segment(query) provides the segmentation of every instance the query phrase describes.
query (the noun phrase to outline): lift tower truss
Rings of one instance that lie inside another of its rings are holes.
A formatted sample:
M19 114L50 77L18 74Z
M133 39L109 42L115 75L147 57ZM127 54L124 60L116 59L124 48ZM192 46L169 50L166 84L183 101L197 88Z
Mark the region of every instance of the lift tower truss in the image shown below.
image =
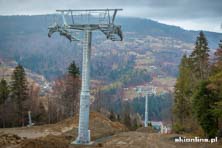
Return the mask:
M139 88L138 92L139 94L143 94L144 97L145 95L145 112L144 123L144 127L147 127L148 125L148 121L149 123L148 119L149 113L148 115L149 111L148 113L149 107L149 97L152 95L156 95L156 87L151 87L151 89L143 90L141 89L143 88Z
M92 31L101 31L105 35L107 39L114 41L123 41L123 36L122 31L120 25L115 25L115 19L118 11L120 11L123 9L87 9L83 10L55 10L61 14L61 21L55 23L47 28L49 29L48 35L50 38L53 33L58 32L62 36L66 37L70 41L82 41L83 45L83 49L82 72L82 81L80 97L79 123L78 132L78 138L72 143L81 144L87 144L90 142L89 121L90 96L90 65L91 49L92 35ZM78 38L77 32L83 33L82 39Z

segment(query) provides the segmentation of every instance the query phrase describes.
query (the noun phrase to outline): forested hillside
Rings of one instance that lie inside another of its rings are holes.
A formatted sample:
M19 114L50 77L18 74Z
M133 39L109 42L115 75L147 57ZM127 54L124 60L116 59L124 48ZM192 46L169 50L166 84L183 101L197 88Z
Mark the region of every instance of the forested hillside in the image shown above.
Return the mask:
M173 92L176 79L178 75L178 68L181 58L184 54L188 56L192 53L195 46L195 41L199 31L188 31L180 28L159 23L151 20L138 18L124 17L119 17L116 23L122 25L124 40L123 42L112 42L106 39L103 34L97 32L93 34L91 74L92 78L91 85L92 103L92 109L108 114L114 110L116 118L119 116L123 119L129 119L132 124L140 118L144 118L144 96L138 96L137 88L141 88L146 89L151 86L157 87L157 95L150 98L150 120L164 120L169 122L171 119L171 109L173 98L171 93ZM40 94L43 96L34 96L35 99L38 98L39 102L34 115L37 121L46 122L56 122L65 118L73 115L77 110L79 95L79 89L75 89L74 93L71 92L76 84L79 88L80 82L79 78L72 80L67 69L73 61L79 69L81 75L82 46L80 42L70 42L65 38L58 35L48 38L48 31L47 27L54 22L54 19L59 19L54 15L40 15L38 16L0 16L0 55L1 61L12 61L23 66L26 69L43 76L50 82L50 93ZM212 57L222 36L220 33L204 32L208 40L209 50L209 55ZM76 106L68 106L72 111L65 109L72 97L74 97L76 102ZM3 66L7 67L11 63L4 62ZM41 89L45 89L44 85ZM5 82L2 82L3 87ZM131 129L131 125L128 125Z
M114 42L105 41L105 37L101 34L94 34L92 65L92 70L93 78L102 80L108 78L112 81L113 76L108 76L111 72L116 74L116 69L122 71L123 67L134 66L141 69L149 69L148 67L153 65L157 67L157 74L164 74L167 76L177 76L177 66L182 55L186 51L192 49L193 43L198 32L184 30L178 27L165 25L151 20L135 18L121 17L117 19L117 23L121 24L124 32L124 42ZM81 68L81 43L71 43L64 38L56 36L51 39L47 38L47 29L48 25L52 24L57 17L53 15L44 15L42 16L1 16L0 19L1 34L0 41L0 53L1 57L7 57L22 64L27 68L33 71L43 75L48 79L53 79L60 75L64 74L66 68L71 61L75 60ZM215 49L219 40L222 35L218 33L205 32L208 39L210 48ZM148 57L145 61L141 55L145 55Z

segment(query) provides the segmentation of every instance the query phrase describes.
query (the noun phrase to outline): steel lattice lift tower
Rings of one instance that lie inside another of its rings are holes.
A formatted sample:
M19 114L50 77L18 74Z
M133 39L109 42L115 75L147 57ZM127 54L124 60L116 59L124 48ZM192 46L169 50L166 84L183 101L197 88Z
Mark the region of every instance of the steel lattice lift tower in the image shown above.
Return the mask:
M156 95L156 87L152 87L150 91L149 89L147 90L142 90L142 88L139 88L138 92L137 93L146 95L145 96L145 113L144 116L145 114L144 121L144 127L147 127L149 122L148 119L149 114L148 113L149 107L148 109L149 105L149 96L152 95Z
M62 21L56 23L48 27L49 31L48 36L50 37L55 32L57 32L71 41L82 41L83 45L83 49L82 72L82 81L80 97L79 125L78 130L78 136L76 140L71 143L78 144L88 144L90 141L89 120L90 96L90 65L91 49L92 35L92 31L101 31L105 35L107 39L114 41L123 41L123 36L120 24L119 26L114 24L117 12L123 9L88 9L86 10L55 10L60 13L61 13ZM79 40L77 32L82 32L84 37Z

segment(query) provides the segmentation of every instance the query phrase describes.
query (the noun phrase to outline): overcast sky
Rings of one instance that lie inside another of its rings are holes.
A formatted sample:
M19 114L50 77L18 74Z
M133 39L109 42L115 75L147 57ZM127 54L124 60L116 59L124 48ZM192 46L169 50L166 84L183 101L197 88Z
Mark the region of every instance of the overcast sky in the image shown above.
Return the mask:
M222 22L222 0L108 0L110 1L104 0L0 0L0 15L30 14L39 14L54 13L56 9L74 9L97 8L123 8L124 10L119 14L125 16L130 16L147 18L155 20L164 23L179 26L186 29L195 30L207 30L217 32L222 32L221 24Z

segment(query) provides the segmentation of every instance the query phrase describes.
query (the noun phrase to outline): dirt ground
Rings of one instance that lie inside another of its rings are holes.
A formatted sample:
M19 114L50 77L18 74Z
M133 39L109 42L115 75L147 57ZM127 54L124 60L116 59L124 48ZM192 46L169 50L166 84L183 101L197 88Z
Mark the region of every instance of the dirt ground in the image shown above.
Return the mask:
M59 148L68 147L69 143L74 140L77 136L78 119L78 115L74 118L70 118L55 124L46 125L29 127L11 128L0 129L0 148L5 147L9 147L36 148ZM90 124L89 122L91 133L91 139L93 140L106 136L113 135L116 133L120 132L127 131L127 128L123 125L118 122L113 122L101 114L95 112L91 112L90 115ZM1 140L2 139L6 137L18 137L19 140L10 139L5 141Z
M0 129L0 142L8 139L9 143L5 144L0 144L0 148L96 148L100 147L107 148L222 148L222 141L213 144L207 143L175 143L174 140L175 137L179 137L179 135L171 134L160 134L149 128L140 128L135 131L127 131L125 126L117 122L113 122L108 119L104 116L98 113L90 113L90 125L92 145L70 145L70 143L76 139L77 133L78 117L74 118L71 118L56 124L24 128Z
M94 140L94 144L88 146L86 145L69 145L70 141L63 137L48 136L48 137L41 140L33 141L26 141L26 143L23 143L22 148L96 148L100 147L107 148L222 148L222 143L217 143L213 144L207 143L208 144L202 143L175 143L173 139L173 138L179 136L172 134L164 135L156 133L150 133L138 132L134 131L132 132L126 132L118 133L112 136L107 137L101 140L95 141Z
M176 137L179 135L169 134L165 134L167 135L157 133L153 133L135 132L125 132L114 135L111 139L110 139L101 144L103 148L222 148L222 143L217 143L213 144L207 143L208 144L202 143L175 143L174 141L174 137Z

